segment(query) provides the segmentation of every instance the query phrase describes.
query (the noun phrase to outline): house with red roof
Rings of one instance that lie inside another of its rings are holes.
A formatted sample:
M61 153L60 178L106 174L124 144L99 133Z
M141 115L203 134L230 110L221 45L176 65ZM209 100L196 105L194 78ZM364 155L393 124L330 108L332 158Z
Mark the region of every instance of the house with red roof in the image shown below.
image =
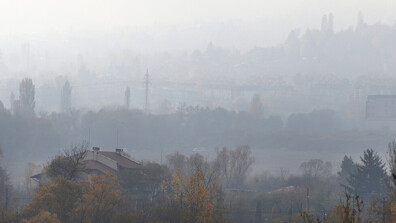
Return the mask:
M123 151L123 149L115 149L115 151L100 151L100 147L93 147L92 150L88 150L85 155L82 163L85 169L84 173L88 175L97 174L112 174L117 175L122 170L142 170L143 166L132 158L129 154ZM42 181L42 177L46 177L41 173L40 173L30 177L38 182Z
M114 152L110 151L100 151L100 147L93 147L92 151L88 151L84 158L83 162L86 170L88 174L102 174L109 173L114 174L118 173L121 169L134 169L138 170L143 168L141 164L133 160L132 157L121 149L116 149Z

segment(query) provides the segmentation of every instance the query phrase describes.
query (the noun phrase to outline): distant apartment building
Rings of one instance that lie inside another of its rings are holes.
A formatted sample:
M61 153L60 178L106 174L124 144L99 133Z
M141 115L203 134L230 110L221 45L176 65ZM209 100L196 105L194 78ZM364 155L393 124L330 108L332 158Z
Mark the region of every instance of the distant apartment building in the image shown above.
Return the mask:
M396 120L396 95L368 95L366 103L366 119L369 120Z

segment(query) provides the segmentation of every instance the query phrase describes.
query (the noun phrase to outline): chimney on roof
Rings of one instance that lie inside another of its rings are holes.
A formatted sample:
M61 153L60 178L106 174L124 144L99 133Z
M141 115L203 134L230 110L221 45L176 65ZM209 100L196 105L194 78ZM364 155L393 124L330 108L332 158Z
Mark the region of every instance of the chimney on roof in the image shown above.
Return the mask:
M97 152L101 150L100 149L99 147L93 147L92 150Z
M121 154L123 151L123 149L118 149L118 147L115 151L117 152L115 153Z

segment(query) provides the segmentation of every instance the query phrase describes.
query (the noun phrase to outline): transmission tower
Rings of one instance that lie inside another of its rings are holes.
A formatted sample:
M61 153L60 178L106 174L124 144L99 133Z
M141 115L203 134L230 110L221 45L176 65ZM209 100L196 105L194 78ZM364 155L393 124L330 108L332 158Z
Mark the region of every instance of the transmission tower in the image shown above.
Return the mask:
M150 110L149 105L149 77L148 68L147 71L145 75L145 113L148 114L149 114Z

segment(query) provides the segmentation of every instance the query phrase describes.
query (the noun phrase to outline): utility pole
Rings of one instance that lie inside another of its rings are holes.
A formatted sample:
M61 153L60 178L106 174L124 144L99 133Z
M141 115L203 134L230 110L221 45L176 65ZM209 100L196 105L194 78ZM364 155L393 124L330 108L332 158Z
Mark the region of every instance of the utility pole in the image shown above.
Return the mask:
M183 192L181 192L180 197L180 223L184 222L183 221L183 217L182 213L183 209Z
M9 197L8 184L5 189L5 205L6 211L8 209Z
M89 126L88 131L88 146L90 146L91 133L91 129Z
M149 105L149 77L148 68L147 71L145 75L145 113L148 114L149 114L150 110Z
M385 208L385 204L386 202L385 197L382 197L381 200L382 207L382 211L381 216L382 214L381 218L382 216L382 222L386 222L385 219L386 221L386 217L385 210L386 212Z
M163 150L161 150L161 155L160 164L162 165L163 154Z
M310 204L309 203L309 189L307 186L307 196L306 194L307 202L307 212L309 213Z
M183 205L183 192L181 192L180 197L180 206L182 209Z

